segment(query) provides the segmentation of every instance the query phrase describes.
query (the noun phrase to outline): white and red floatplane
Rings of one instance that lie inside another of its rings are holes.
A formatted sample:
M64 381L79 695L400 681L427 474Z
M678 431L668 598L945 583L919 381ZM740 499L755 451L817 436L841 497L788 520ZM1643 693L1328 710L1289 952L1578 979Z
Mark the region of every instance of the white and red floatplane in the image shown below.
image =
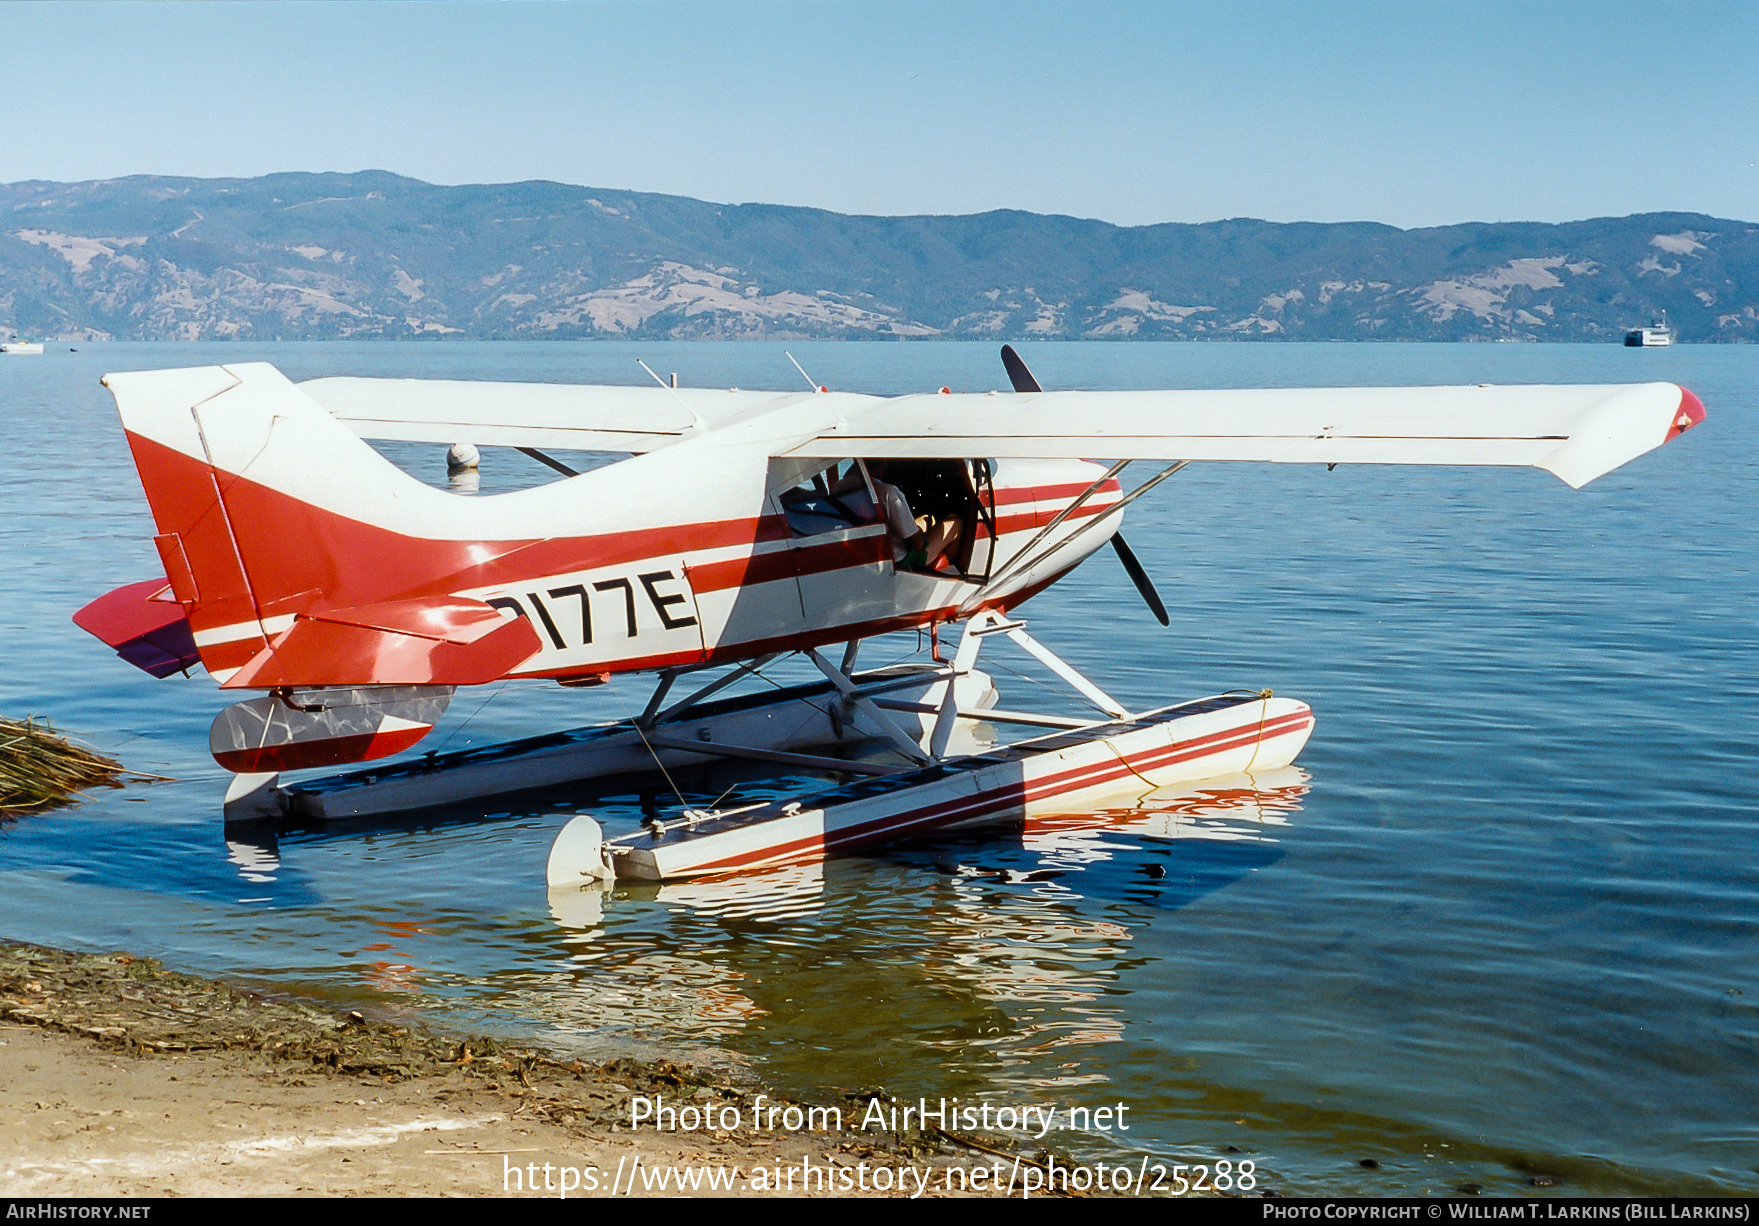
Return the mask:
M1577 488L1704 420L1700 401L1674 384L1044 393L1011 348L1002 349L1014 394L873 396L854 394L332 378L295 384L264 363L108 375L153 514L164 575L116 589L80 610L74 621L156 677L203 666L223 689L260 692L222 711L210 731L213 757L234 774L227 816L327 820L420 808L615 773L732 758L839 772L853 781L784 802L679 815L609 841L589 817L571 822L551 850L550 884L700 876L808 861L881 843L1078 804L1126 783L1156 787L1289 766L1314 726L1305 704L1265 693L1231 693L1133 713L1030 636L1014 611L1109 541L1161 622L1166 611L1119 532L1125 507L1191 461L1540 466ZM527 677L585 686L635 672L658 674L652 699L637 718L295 783L281 774L382 759L415 746L441 716L456 688ZM382 457L365 439L517 447L565 475L537 488L469 499L419 482ZM1062 717L1004 710L977 657L992 637L1036 656L1093 714ZM858 672L860 641L895 630L956 628L959 643L948 661ZM775 660L799 652L823 679L762 694L715 696ZM542 448L631 454L630 458L577 474ZM1003 746L979 738L997 724L1033 728L1039 735ZM1126 493L1119 477L1131 461L1160 461L1158 472ZM832 757L851 742L886 752Z

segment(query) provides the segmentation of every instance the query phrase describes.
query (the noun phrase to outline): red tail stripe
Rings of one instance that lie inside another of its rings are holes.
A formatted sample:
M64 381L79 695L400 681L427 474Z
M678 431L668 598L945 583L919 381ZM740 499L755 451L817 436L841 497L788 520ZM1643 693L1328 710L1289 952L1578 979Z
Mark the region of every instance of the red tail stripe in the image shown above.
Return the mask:
M225 498L233 522L252 525L242 550L262 616L307 611L321 594L326 607L360 605L488 587L538 574L560 574L675 554L741 546L786 536L785 523L772 516L573 537L492 541L442 540L407 536L309 504L243 477L226 479ZM143 436L129 435L162 532L180 531L179 525L224 522L216 504L187 494L213 485L208 465ZM209 609L207 572L224 564L219 548L191 549L187 532L183 537L202 592L202 609ZM242 607L202 618L198 629L250 620L258 614Z

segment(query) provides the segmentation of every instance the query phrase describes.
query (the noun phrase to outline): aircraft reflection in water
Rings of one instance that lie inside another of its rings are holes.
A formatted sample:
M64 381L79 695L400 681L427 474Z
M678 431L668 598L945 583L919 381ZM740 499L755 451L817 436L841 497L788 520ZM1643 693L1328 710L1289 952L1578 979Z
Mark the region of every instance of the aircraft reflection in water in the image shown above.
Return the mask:
M838 1051L934 1050L963 1050L974 1065L1015 1066L1020 1085L1077 1085L1083 1078L1064 1049L1123 1039L1125 1024L1111 995L1134 963L1153 960L1134 948L1134 930L1145 922L1138 908L1179 908L1281 857L1278 837L1308 790L1308 775L1293 767L1144 792L1112 806L1084 813L1034 813L1023 822L971 837L895 848L875 858L817 862L761 873L656 885L552 891L551 912L573 950L569 969L519 991L528 1006L592 1045L591 1032L630 1032L711 1042L743 1032L742 1050L799 1044L816 1051L833 1032Z

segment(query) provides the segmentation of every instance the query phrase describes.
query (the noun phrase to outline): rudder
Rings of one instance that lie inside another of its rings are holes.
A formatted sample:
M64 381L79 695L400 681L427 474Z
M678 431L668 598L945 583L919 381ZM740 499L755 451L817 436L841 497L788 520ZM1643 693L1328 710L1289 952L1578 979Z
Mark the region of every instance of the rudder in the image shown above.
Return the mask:
M479 557L520 545L414 535L374 522L382 518L425 521L452 508L450 495L430 489L398 470L269 364L254 364L110 375L103 382L114 394L160 534L155 538L174 594L182 605L204 665L223 686L473 684L495 678L539 648L529 626L506 625L489 606L451 596L460 573Z

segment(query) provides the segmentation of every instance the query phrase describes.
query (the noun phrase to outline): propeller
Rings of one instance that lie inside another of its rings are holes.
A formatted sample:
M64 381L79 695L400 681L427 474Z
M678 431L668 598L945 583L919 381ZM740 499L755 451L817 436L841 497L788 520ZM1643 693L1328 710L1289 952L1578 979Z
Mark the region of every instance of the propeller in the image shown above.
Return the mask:
M1145 569L1120 533L1115 533L1111 538L1112 547L1137 590L1152 613L1164 627L1170 624L1168 613ZM1011 345L1003 344L1001 351L1001 359L1015 393L1040 393L1042 388L1018 354Z
M1018 354L1011 345L1003 344L1001 351L1001 358L1015 393L1038 393L1043 390Z
M1121 534L1114 534L1111 539L1111 545L1142 598L1162 626L1170 625L1169 617L1164 605L1145 570L1131 548L1127 544Z

